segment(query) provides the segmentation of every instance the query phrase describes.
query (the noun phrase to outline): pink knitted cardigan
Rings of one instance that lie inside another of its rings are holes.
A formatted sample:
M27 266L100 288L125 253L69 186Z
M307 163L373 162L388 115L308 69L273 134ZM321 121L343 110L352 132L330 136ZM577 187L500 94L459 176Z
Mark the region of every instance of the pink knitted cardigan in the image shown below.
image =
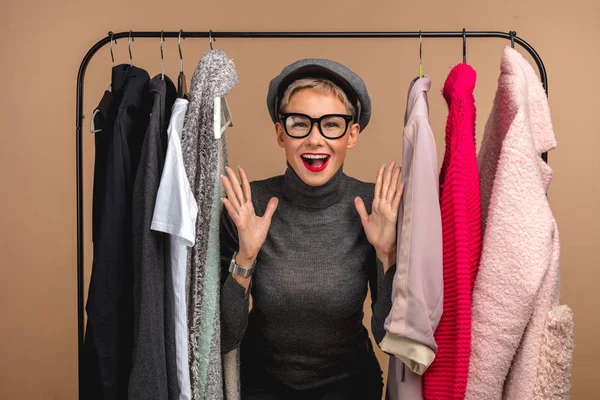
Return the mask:
M424 376L424 399L464 399L467 384L471 343L471 295L480 260L482 239L481 235L481 212L479 179L475 140L475 120L476 112L473 93L476 79L476 74L473 68L463 62L452 69L444 85L443 95L450 108L446 126L446 149L440 175L440 186L443 244L444 306L442 317L435 333L435 339L439 347L436 357Z

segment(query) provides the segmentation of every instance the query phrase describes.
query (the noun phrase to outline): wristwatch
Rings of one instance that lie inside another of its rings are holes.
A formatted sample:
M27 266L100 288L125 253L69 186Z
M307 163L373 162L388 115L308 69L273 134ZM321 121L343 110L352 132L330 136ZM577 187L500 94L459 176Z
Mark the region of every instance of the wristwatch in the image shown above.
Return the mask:
M238 253L234 252L233 256L230 263L229 272L230 272L236 275L246 278L250 277L253 273L255 269L256 262L256 258L254 261L252 267L248 268L243 267L237 264L236 264L235 260Z

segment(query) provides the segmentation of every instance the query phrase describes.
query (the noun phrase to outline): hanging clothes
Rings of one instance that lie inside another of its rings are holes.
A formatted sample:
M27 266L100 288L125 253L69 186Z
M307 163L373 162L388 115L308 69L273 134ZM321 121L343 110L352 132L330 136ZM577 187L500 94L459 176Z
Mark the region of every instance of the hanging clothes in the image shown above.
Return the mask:
M542 335L539 351L539 358L537 362L537 366L533 400L570 400L572 360L574 345L574 323L572 310L566 305L554 306L547 314L545 325ZM517 398L510 393L506 398ZM508 384L514 388L518 385ZM512 374L513 380L516 375Z
M222 355L223 366L224 394L224 400L239 400L241 397L241 380L240 376L241 362L241 357L239 348L236 348Z
M101 100L95 110L93 120L95 132L94 133L95 148L94 169L94 175L92 213L92 241L96 242L97 237L102 233L100 229L102 221L104 209L103 210L104 185L106 181L107 166L110 144L111 139L116 116L117 101L113 98L113 94L110 90L106 90Z
M239 400L241 396L240 362L241 358L239 347L222 355L223 391L223 398L226 400ZM210 229L211 235L217 235L211 239L211 243L217 240L217 245L208 250L207 260L210 260L210 265L216 262L219 269L219 295L221 286L221 246L220 239L221 235L220 230L221 226L220 222L223 215L223 203L220 199L226 197L225 188L218 181L216 182L214 195L219 197L219 201L214 198L210 225ZM219 172L216 179L221 175L225 175L228 164L228 155L226 142L226 138L223 133L220 140L218 140L219 162ZM217 315L219 327L219 335L221 334L220 323L220 303L219 305L219 315ZM222 351L222 347L218 350Z
M225 162L224 136L219 140L214 138L213 123L214 99L225 95L237 85L237 75L234 64L221 49L209 51L202 56L191 80L190 101L183 131L182 147L185 169L198 206L198 216L196 224L196 240L191 252L191 257L188 275L190 280L189 305L189 355L193 398L197 400L202 399L218 400L223 398L223 375L221 358L219 304L220 279L219 242L219 221L220 200L219 195L221 163Z
M424 395L426 399L460 399L464 398L467 383L471 342L471 296L473 284L478 270L481 251L481 214L479 178L476 154L475 135L475 122L476 112L473 93L476 80L476 74L473 68L465 63L460 63L452 69L444 85L443 94L449 108L446 130L446 149L440 175L440 198L443 234L444 294L444 311L435 334L438 350L436 357L424 377Z
M556 147L547 98L538 77L528 62L514 49L507 47L503 53L498 88L491 113L487 123L478 159L481 173L482 216L485 221L482 260L473 295L473 343L466 398L475 400L498 399L569 399L572 349L572 316L568 308L558 306L560 294L559 237L557 226L547 199L547 189L552 176L552 168L541 159L541 154Z
M167 130L173 104L176 98L176 89L172 81L166 76L156 75L149 83L149 93L152 104L151 116L142 149L140 161L133 189L132 237L134 277L133 281L134 317L132 366L129 384L129 399L152 400L177 400L179 396L175 350L174 306L172 276L165 264L165 234L150 229L165 158L167 142Z
M431 78L414 78L409 87L403 139L402 178L405 186L398 217L397 259L392 296L392 309L385 321L386 334L380 345L385 352L395 355L390 358L390 368L388 374L388 400L422 400L422 375L434 359L437 348L434 333L442 314L443 299L442 227L439 198L437 154L434 137L429 122L429 109L427 94L431 86Z
M195 242L195 227L197 215L197 206L184 168L181 147L181 135L189 100L177 98L173 106L168 131L168 143L164 167L157 195L151 227L155 231L170 234L170 246L166 247L165 257L167 271L171 271L174 297L175 345L178 383L180 390L179 400L191 400L191 391L188 356L188 342L186 296L185 282L186 278L187 248L193 246Z
M96 119L96 129L103 129L95 134L96 148L96 158L94 174L93 213L93 264L86 309L88 315L83 355L83 390L85 399L126 399L131 362L133 309L131 296L132 278L131 239L132 189L141 147L149 117L149 108L147 103L149 75L142 69L126 64L113 67L111 84L112 92L99 107L104 110L109 101L108 111L101 111L106 117L103 123Z

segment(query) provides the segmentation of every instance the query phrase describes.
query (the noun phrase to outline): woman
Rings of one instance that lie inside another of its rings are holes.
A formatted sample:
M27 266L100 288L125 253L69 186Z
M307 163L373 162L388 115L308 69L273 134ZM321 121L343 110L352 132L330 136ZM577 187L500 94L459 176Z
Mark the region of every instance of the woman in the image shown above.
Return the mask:
M226 209L221 228L223 282L221 298L222 352L229 352L241 343L241 381L243 399L380 399L382 392L382 373L366 330L362 323L364 302L369 283L372 297L372 332L378 344L384 336L384 321L390 311L392 283L395 269L397 216L403 187L400 181L400 168L392 162L379 168L375 185L349 177L341 171L347 150L353 148L370 117L370 100L363 80L344 66L332 60L299 60L285 68L280 75L271 81L267 102L275 127L277 142L285 151L288 166L284 175L250 183L243 169L239 167L239 177L230 167L222 180L228 197L223 200ZM253 300L253 309L248 313L250 292Z

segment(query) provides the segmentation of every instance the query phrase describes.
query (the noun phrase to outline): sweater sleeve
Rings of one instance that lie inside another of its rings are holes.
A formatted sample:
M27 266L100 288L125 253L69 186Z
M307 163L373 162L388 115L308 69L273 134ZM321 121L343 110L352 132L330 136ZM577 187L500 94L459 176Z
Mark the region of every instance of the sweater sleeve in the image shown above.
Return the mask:
M237 231L235 225L229 216L225 208L223 212L220 225L220 249L221 267L222 271L221 276L221 292L220 301L221 313L220 317L221 323L221 352L224 354L228 353L239 345L245 333L248 322L250 290L246 291L246 289L236 282L229 271L229 266L234 252L238 250L239 246Z
M371 304L372 311L371 328L375 341L379 344L385 335L384 323L386 318L390 312L392 305L392 286L396 268L395 264L390 267L387 272L384 273L382 260L377 259L374 250L370 263L374 267L369 269L369 283L372 303Z

